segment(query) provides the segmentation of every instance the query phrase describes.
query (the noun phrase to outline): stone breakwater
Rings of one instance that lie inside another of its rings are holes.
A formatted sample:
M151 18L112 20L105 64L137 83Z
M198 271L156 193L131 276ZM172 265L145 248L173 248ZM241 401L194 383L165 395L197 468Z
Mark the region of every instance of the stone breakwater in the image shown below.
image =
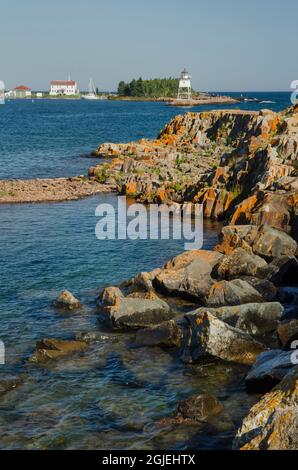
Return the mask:
M107 143L100 145L93 155L109 159L107 162L89 169L89 176L103 183L115 185L120 193L134 197L143 202L184 202L203 203L205 218L226 220L233 224L268 224L280 228L298 238L297 220L298 208L298 106L276 113L269 110L254 112L234 110L191 113L175 117L161 132L156 140L145 140L124 144Z

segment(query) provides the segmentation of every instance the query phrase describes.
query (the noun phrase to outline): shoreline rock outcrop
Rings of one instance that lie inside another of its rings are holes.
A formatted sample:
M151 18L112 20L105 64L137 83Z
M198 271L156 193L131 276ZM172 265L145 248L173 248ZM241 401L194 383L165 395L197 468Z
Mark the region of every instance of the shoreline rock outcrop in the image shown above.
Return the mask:
M298 179L297 174L298 162L298 106L276 113L266 109L259 112L231 110L190 113L173 118L164 128L155 140L143 140L126 144L113 144L109 143L100 145L93 155L112 160L89 169L89 175L101 182L116 185L119 192L146 202L165 203L186 201L203 204L205 218L229 220L232 225L250 224L257 225L268 224L292 234L297 240L298 234Z

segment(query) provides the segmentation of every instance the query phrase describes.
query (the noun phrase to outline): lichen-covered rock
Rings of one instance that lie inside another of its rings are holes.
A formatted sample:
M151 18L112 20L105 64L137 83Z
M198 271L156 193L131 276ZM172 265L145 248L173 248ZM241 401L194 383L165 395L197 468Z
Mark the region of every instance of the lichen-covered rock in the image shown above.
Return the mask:
M53 301L53 304L55 308L57 308L71 311L74 310L78 309L82 306L81 305L80 301L71 293L67 290L63 290L59 295L57 299Z
M292 351L284 351L275 349L277 350L271 350L259 355L256 362L247 375L245 380L247 389L250 391L261 393L265 393L271 389L284 378L287 373L293 368L292 355Z
M36 342L36 349L33 355L29 358L29 362L38 364L47 362L50 360L55 360L80 352L84 351L87 347L86 342L74 340L71 341L67 340L62 340L46 338Z
M298 446L298 435L297 431L298 425L298 367L296 366L291 370L277 386L263 397L250 411L243 421L234 441L233 448L243 450L297 450Z
M260 293L253 287L247 282L239 279L236 279L231 281L221 281L214 283L209 292L209 295L207 299L207 306L214 307L238 305L248 303L264 302L264 299Z
M164 322L159 325L149 327L149 328L144 329L137 330L135 342L137 346L150 346L171 347L175 347L180 348L182 341L182 328L173 320L169 320L171 321Z
M104 288L100 295L100 301L103 306L110 306L114 305L123 298L124 298L124 296L121 290L117 287L111 286L112 287L108 287Z
M106 307L104 308L103 317L104 321L112 328L127 329L127 328L134 329L144 328L148 326L155 325L171 319L175 316L166 302L160 299L156 299L152 300L148 299L130 298L118 299L115 305Z
M262 268L268 265L263 258L248 252L244 248L239 247L234 249L231 254L222 258L219 262L214 268L215 277L222 279L231 280L237 278L241 276L255 276L259 268Z
M212 357L235 363L250 365L254 364L258 355L268 349L263 344L255 340L248 334L231 326L215 317L214 315L207 311L196 311L184 316L189 323L188 332L182 357L185 362L197 362Z

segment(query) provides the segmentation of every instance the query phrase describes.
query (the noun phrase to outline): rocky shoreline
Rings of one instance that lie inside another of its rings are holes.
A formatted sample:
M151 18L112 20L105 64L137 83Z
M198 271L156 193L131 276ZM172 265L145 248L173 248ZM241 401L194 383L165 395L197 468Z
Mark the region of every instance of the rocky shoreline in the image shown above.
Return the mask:
M131 348L159 348L179 356L182 364L226 364L247 366L245 381L247 393L260 393L260 399L250 410L235 434L233 448L244 450L296 450L298 446L297 420L298 412L298 370L295 346L298 336L298 223L298 107L292 107L281 113L270 112L218 111L178 116L171 121L154 141L146 140L125 144L102 144L93 154L107 161L89 169L89 179L73 179L83 189L108 191L112 188L145 203L203 203L204 217L227 222L220 234L218 243L213 250L197 250L182 253L152 272L143 272L117 286L109 286L103 289L97 299L97 312L100 323L110 331L128 333ZM100 333L84 332L69 340L42 338L29 358L29 365L43 367L50 361L56 361L75 354L87 354L91 343L102 340ZM156 425L178 426L182 423L198 426L225 412L223 404L214 396L199 393L178 404L176 413L160 420ZM68 312L80 312L81 302L65 290L54 303L55 308ZM7 392L17 385L17 380L7 380Z
M104 287L97 299L97 314L100 323L111 332L128 334L128 348L160 348L172 355L178 355L183 364L209 364L216 363L246 366L248 371L245 378L246 393L262 394L260 400L252 407L235 434L233 448L244 450L297 450L298 369L293 342L298 339L298 295L296 290L298 276L297 243L286 233L266 225L258 226L225 226L221 233L219 243L213 250L196 250L183 253L170 260L162 267L150 272L143 272L117 286ZM93 331L80 334L70 340L44 338L36 342L36 349L29 359L29 364L45 368L50 362L64 359L72 355L88 354L91 343L104 341L102 334ZM216 396L200 394L191 396L177 405L177 412L156 422L156 426L176 427L182 425L200 426L227 411ZM82 303L68 291L63 291L57 300L53 301L54 307L65 312L80 314ZM187 313L183 312L179 307L185 299L188 303ZM7 392L15 385L8 381Z

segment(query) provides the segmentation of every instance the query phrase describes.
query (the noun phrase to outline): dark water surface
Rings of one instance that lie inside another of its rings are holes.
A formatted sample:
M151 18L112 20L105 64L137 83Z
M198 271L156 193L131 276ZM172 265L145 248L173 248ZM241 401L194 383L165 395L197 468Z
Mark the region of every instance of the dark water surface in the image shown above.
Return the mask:
M221 363L197 366L184 366L173 353L154 348L133 349L133 336L119 333L116 338L105 331L106 339L91 346L86 354L41 367L27 364L26 360L33 350L36 340L45 337L72 338L76 333L89 330L103 331L95 311L95 299L100 287L121 282L141 271L153 269L183 250L183 241L98 241L95 236L95 207L103 201L116 205L116 195L102 195L79 201L48 204L0 205L0 297L1 339L6 345L6 366L0 366L0 378L10 373L20 375L24 383L0 398L0 448L17 448L38 449L42 448L153 449L182 449L192 445L198 448L230 448L236 426L257 397L247 395L242 384L247 368ZM12 101L0 107L0 178L21 178L58 176L85 173L92 160L82 156L104 141L127 141L143 137L153 137L174 114L186 111L168 107L162 103L136 103L69 101ZM158 425L157 421L175 410L178 401L193 393L210 393L218 397L225 406L225 413L206 426L179 426L174 429ZM58 313L50 304L62 288L68 288L84 302L84 308L78 314L66 315ZM289 94L264 95L264 100L275 102L258 105L280 109L288 105ZM204 248L211 248L217 241L218 224L205 223ZM256 103L245 103L242 108L257 107Z

